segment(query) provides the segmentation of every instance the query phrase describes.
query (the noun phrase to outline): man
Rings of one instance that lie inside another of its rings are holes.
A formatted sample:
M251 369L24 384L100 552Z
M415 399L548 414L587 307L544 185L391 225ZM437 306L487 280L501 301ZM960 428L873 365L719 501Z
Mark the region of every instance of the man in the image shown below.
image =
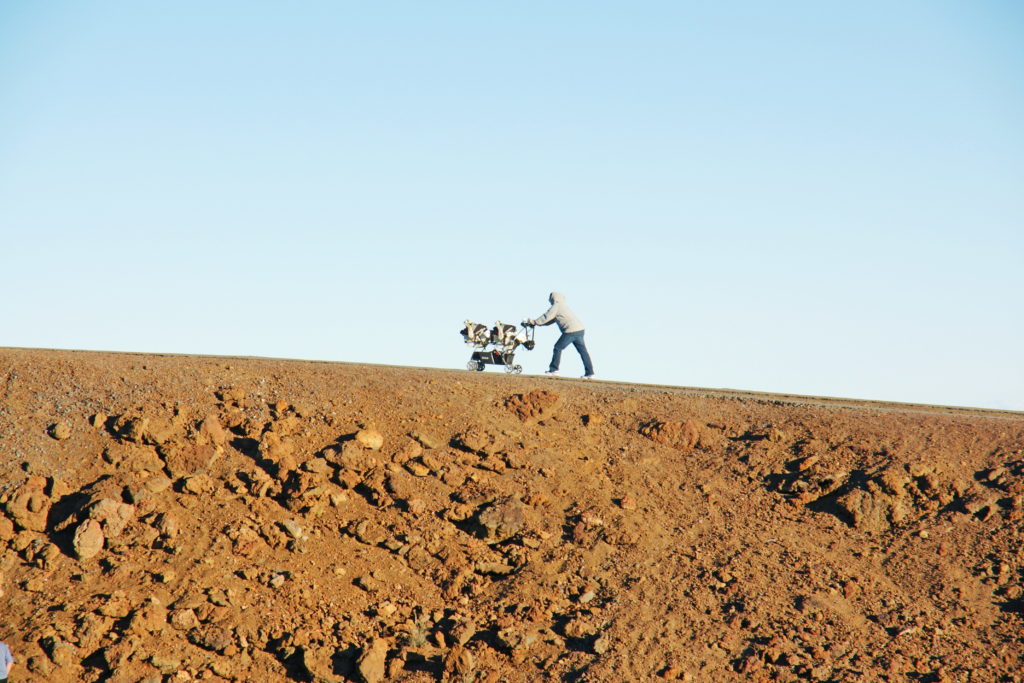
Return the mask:
M0 641L0 683L6 683L11 669L15 661L9 648L6 643Z
M584 378L590 379L594 377L594 372L591 360L584 342L584 327L582 323L569 308L565 303L565 296L558 292L552 292L549 297L550 307L547 312L538 318L525 320L523 324L542 326L556 322L562 334L555 343L552 358L548 370L545 374L554 376L558 374L562 350L571 344L576 348L580 355L584 365Z

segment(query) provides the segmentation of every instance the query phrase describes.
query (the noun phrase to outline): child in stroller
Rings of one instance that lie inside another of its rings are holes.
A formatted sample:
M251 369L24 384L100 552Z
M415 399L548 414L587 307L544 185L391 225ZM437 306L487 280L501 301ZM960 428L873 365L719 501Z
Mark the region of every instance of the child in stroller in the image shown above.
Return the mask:
M533 337L533 328L524 326L520 332L516 325L506 324L499 321L490 330L484 325L467 320L461 332L465 342L476 349L467 365L468 370L483 371L486 364L504 365L506 373L518 374L522 372L522 366L514 363L514 353L517 347L522 345L528 350L532 350L535 344ZM494 346L492 350L487 350L487 346Z

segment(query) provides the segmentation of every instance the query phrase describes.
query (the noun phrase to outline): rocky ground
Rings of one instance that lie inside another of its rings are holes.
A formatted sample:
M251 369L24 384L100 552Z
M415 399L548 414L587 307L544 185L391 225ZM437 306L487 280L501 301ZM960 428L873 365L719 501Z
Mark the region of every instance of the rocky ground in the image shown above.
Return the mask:
M479 373L276 360L0 349L0 581L5 619L0 633L20 662L16 680L33 681L577 681L1024 681L1024 414L706 394L685 390Z

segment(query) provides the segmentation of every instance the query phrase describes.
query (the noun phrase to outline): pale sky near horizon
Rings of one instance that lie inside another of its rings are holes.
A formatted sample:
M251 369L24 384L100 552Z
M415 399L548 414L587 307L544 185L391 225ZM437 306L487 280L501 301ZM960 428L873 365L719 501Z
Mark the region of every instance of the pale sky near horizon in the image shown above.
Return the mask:
M582 321L599 378L612 380L1024 410L1024 5L1014 2L533 2L14 2L0 4L0 346L266 356L463 369L470 353L458 333L464 320L515 322L544 312L550 290L562 291ZM518 355L528 374L545 370L557 331L540 329L537 349ZM563 375L583 374L572 348L563 355Z

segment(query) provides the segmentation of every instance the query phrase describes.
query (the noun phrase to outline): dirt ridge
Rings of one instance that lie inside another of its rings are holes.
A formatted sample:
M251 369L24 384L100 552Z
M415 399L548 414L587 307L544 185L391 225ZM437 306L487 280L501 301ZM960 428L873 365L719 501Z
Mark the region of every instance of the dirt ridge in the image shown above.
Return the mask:
M644 391L664 391L702 398L735 398L788 406L808 405L859 408L885 411L943 413L954 415L968 415L1016 420L1024 419L1024 411L1006 409L896 401L747 390L727 388L698 387L605 380L590 380L560 377L552 381L587 384L592 383ZM444 368L351 362L254 356L234 356L210 354L154 353L111 351L89 351L39 348L5 347L0 346L0 352L40 352L96 354L106 354L116 356L141 356L163 358L196 358L215 359L224 361L241 360L326 364L371 368L387 368L416 371L429 371L462 375L463 371ZM542 375L525 375L533 379L550 379Z

